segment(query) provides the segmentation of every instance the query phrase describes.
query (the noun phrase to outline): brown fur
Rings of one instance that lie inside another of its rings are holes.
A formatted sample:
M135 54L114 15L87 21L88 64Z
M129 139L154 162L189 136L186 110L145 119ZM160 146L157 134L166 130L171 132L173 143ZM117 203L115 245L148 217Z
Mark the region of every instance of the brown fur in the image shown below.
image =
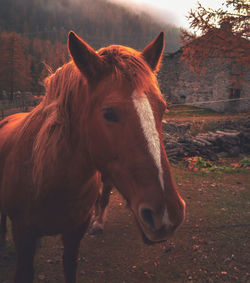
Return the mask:
M33 147L34 167L33 176L39 188L42 180L44 166L48 166L48 159L51 168L59 153L67 149L69 139L70 137L72 113L76 114L73 108L72 102L72 98L82 105L81 111L86 111L85 109L88 105L88 86L86 82L79 71L71 61L58 69L56 72L45 79L46 94L41 104L36 108L32 112L29 119L34 119L37 115L41 115L45 118L42 126L38 133ZM148 66L141 57L139 52L130 48L121 46L109 46L111 47L100 49L98 53L108 64L112 68L111 73L115 82L123 82L124 78L138 90L143 89L147 91L152 91L152 87L158 90L153 92L159 93L157 81L154 75L150 70ZM45 147L47 150L43 151Z
M64 270L66 283L75 282L77 254L81 239L88 226L92 211L101 186L100 171L110 180L128 201L144 236L153 242L165 240L183 220L185 204L177 192L161 138L162 163L166 188L160 188L157 169L149 152L131 96L135 89L147 97L152 107L159 136L161 135L161 121L165 103L160 93L156 78L150 66L158 67L162 51L162 42L158 40L146 48L147 56L128 47L114 46L100 49L97 53L71 32L69 38L69 47L73 60L60 68L45 80L46 93L41 103L29 113L21 113L8 117L0 123L0 212L8 215L12 221L13 235L17 251L17 266L15 282L29 283L33 281L33 261L36 239L44 235L62 234L64 248ZM108 121L102 113L109 106L117 115L117 122ZM171 224L166 224L164 217L167 205ZM150 58L151 66L146 62L146 58ZM152 216L147 218L148 212ZM146 210L145 216L142 210Z

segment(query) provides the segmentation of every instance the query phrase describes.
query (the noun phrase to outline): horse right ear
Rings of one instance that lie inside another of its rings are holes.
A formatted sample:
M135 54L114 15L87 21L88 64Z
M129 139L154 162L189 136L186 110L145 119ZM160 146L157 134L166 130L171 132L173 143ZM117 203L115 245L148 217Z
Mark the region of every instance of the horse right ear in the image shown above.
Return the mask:
M68 37L68 48L71 56L74 62L78 68L88 80L92 81L97 78L95 77L99 74L100 74L103 67L103 62L99 55L98 55L94 49L85 42L72 31L70 31Z
M161 62L163 52L164 48L164 34L162 31L155 40L147 45L143 50L141 54L150 67L151 67L152 71L156 72L159 70L159 66Z

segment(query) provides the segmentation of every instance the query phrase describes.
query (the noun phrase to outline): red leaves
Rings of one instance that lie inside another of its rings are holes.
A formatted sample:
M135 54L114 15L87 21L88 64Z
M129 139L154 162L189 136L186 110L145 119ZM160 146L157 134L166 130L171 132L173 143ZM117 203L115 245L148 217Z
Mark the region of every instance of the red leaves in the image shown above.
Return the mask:
M204 172L226 172L230 173L235 172L239 169L250 169L250 160L249 158L245 158L238 162L236 162L230 163L230 166L226 165L217 165L213 164L209 161L206 160L201 157L197 156L193 156L195 157L187 157L184 159L187 163L187 166L190 171L197 172L201 171Z
M198 172L199 171L199 167L197 167L197 163L199 159L199 157L197 156L193 156L195 157L191 157L185 158L185 162L186 160L188 164L188 169L194 172Z
M241 164L237 163L231 163L230 165L233 167L238 168L242 167Z

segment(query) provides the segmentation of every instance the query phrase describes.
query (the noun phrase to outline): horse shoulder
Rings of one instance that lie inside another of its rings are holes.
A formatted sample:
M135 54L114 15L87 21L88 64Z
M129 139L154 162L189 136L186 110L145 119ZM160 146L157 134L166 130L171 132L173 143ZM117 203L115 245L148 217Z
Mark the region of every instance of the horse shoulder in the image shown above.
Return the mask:
M0 177L1 175L1 170L6 159L8 155L12 148L15 141L15 135L19 127L23 120L27 115L27 113L18 113L5 118L5 119L0 122Z
M11 152L14 147L15 142L17 133L20 126L24 120L28 113L19 113L7 117L3 120L0 123L0 200L2 203L2 197L1 197L3 190L3 176L5 175L5 171L6 163L7 162Z

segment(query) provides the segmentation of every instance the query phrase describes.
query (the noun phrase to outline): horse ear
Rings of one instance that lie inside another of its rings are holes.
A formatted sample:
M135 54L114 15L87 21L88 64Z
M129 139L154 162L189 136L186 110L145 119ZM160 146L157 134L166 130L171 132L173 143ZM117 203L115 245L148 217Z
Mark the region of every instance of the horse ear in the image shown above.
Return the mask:
M90 46L79 37L72 31L69 32L68 41L68 48L71 56L74 62L80 71L85 75L88 80L94 80L98 74L100 74L102 69L103 63L102 59L100 57L92 47Z
M161 32L156 39L147 45L143 50L141 54L143 57L145 61L146 61L153 71L157 72L158 71L162 56L165 44L164 43L164 32Z

